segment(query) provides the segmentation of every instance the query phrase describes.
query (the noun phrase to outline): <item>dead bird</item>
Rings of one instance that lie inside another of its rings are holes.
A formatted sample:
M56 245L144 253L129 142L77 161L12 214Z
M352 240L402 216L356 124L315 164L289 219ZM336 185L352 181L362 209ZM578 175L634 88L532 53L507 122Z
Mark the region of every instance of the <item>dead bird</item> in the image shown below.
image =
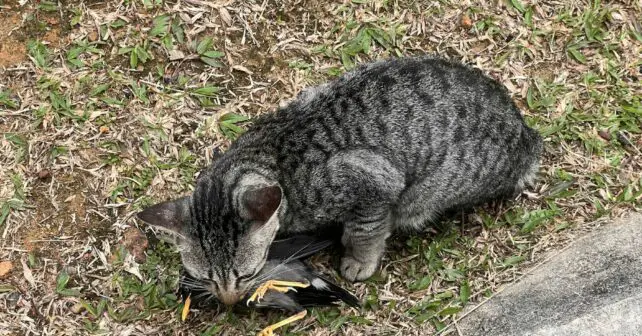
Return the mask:
M352 307L359 308L359 302L357 298L346 290L335 284L312 269L302 261L294 260L284 263L278 260L268 260L258 277L257 286L250 291L251 295L245 297L242 302L250 308L266 308L277 309L296 314L262 330L259 334L264 336L273 335L273 330L306 317L307 312L306 308L324 306L336 306L342 301Z
M270 248L266 263L253 280L253 285L237 304L251 309L276 309L285 311L294 315L262 330L258 335L273 335L274 330L285 325L304 318L307 314L306 308L325 306L334 306L343 302L355 308L360 306L359 301L354 295L337 285L309 266L304 259L332 245L333 241L310 236L300 235L283 239L275 240ZM196 305L200 307L220 304L215 296L207 288L209 283L196 280L186 272L182 273L179 294L185 302L183 313L183 321L186 317L190 306Z
M328 238L301 234L285 238L275 240L268 251L266 266L261 269L260 274L265 274L270 270L278 265L271 263L273 261L292 263L300 262L308 257L333 245L334 241ZM203 280L199 280L183 268L180 277L178 294L185 299L191 297L191 302L192 306L201 307L221 305L223 302L216 297L216 291L211 291L208 287L209 281ZM254 292L254 290L248 290L248 294ZM257 273L256 277L260 276Z

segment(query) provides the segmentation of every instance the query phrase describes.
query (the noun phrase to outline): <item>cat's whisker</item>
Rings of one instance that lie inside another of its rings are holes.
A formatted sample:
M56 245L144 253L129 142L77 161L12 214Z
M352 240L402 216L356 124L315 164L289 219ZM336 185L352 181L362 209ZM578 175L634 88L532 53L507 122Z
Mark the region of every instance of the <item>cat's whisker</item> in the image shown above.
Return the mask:
M283 264L279 264L279 265L275 267L269 272L253 280L253 286L259 284L260 284L269 278L274 278L279 275L294 270L304 270L305 268L304 266L296 265L298 266L283 269L278 272L275 273L275 270L280 266Z
M285 259L280 263L274 267L269 272L264 275L263 274L263 278L267 278L271 276L271 272L272 272L281 266L293 260L298 258L298 255L312 244L312 242L310 242L295 252L287 258Z
M178 282L182 285L189 288L190 289L195 289L206 290L207 288L207 284L203 282L190 281L186 281L182 280Z
M201 286L202 285L186 284L182 284L182 286L188 288L186 289L195 290L207 290L207 287Z
M209 291L205 291L205 292L199 294L193 297L193 300L199 300L205 298L205 300L210 300L214 298L214 294Z
M275 273L278 268L284 264L278 264L278 265L274 267L267 273L260 276L253 280L253 284L255 284L260 283L269 278L274 278L274 276L281 274L286 271L287 271L287 269L279 271L278 273Z
M187 279L181 279L179 282L183 284L202 284L202 282L197 280Z
M182 279L180 279L179 282L184 283L200 283L202 282L194 279L184 278Z

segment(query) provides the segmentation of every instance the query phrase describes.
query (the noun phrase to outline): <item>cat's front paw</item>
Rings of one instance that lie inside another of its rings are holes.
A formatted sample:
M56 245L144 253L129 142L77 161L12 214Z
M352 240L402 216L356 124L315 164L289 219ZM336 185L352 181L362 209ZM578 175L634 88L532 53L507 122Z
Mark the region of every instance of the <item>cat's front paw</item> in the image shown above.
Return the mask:
M351 256L344 256L341 261L340 271L344 279L352 282L357 281L361 281L365 280L369 278L374 274L376 270L378 265L378 261L362 262L355 259Z

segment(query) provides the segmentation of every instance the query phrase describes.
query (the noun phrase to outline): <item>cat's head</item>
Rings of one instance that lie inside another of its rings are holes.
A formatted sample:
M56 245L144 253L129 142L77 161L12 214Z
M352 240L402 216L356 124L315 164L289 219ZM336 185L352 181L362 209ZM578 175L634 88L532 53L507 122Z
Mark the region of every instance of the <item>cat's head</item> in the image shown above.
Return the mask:
M268 250L279 228L279 214L283 201L282 191L280 187L256 174L247 174L231 182L213 178L199 179L195 192L190 196L171 201L160 203L147 208L138 214L139 219L170 234L180 251L183 266L190 275L200 281L193 285L209 291L222 302L231 305L240 300L250 288L265 263Z

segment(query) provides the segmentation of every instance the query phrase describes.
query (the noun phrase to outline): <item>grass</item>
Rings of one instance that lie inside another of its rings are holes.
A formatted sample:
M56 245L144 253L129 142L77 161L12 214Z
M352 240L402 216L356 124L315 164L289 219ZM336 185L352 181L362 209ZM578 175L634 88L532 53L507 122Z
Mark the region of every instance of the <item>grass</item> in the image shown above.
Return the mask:
M480 207L473 212L452 215L420 236L393 238L379 273L365 284L344 284L365 303L360 311L345 308L313 309L309 317L279 333L284 335L399 334L421 335L454 332L446 327L470 309L515 280L550 253L607 219L642 209L642 81L642 27L635 20L642 12L637 1L606 3L594 0L552 5L521 0L502 1L497 6L478 1L466 6L450 1L421 2L373 0L292 3L288 2L209 4L198 0L168 1L130 0L64 5L49 0L35 3L0 2L0 18L9 28L0 27L0 44L24 46L0 72L0 261L10 260L14 268L0 282L0 299L10 310L0 312L0 328L17 335L28 333L119 334L129 332L193 335L248 335L283 317L280 313L195 311L185 323L179 321L181 305L175 293L179 264L178 254L168 244L156 242L151 232L132 241L129 235L140 227L131 216L145 206L190 192L199 170L243 132L254 116L270 111L306 86L323 82L371 59L433 53L476 65L505 84L531 124L544 135L546 147L537 185L529 197ZM328 275L337 276L329 255L316 256L313 263ZM0 49L0 67L9 51Z

